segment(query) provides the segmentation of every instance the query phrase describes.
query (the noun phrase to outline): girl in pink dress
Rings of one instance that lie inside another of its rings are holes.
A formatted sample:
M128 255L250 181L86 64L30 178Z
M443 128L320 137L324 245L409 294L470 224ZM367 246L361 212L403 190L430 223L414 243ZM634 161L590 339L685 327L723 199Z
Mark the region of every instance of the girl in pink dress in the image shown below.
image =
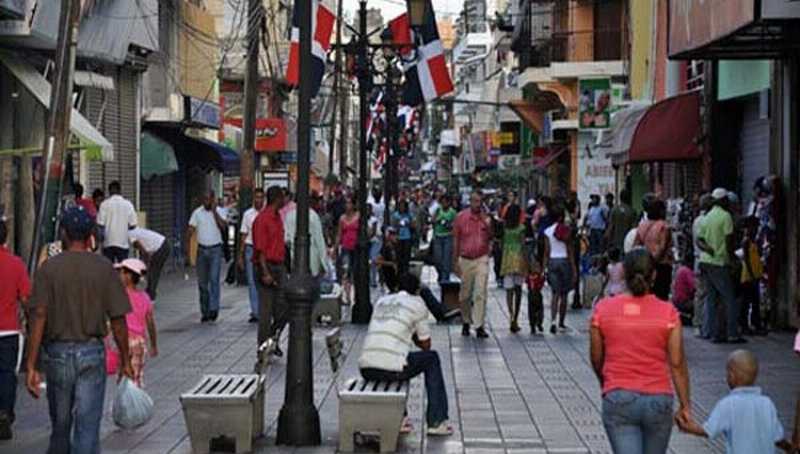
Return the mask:
M134 372L134 383L141 388L144 384L143 375L146 356L154 357L158 356L156 327L153 312L153 304L147 293L143 290L138 289L138 285L146 270L146 266L140 259L127 259L114 266L119 270L120 277L128 295L131 307L131 311L126 315L131 362ZM147 344L147 338L149 338L150 348L148 353Z

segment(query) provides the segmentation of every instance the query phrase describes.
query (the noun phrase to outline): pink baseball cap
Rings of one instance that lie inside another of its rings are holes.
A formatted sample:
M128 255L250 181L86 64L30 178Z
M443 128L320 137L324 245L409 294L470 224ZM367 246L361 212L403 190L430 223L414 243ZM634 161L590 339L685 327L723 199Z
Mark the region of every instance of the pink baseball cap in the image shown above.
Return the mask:
M125 269L134 273L140 276L144 275L146 273L147 267L144 262L138 259L134 258L128 258L119 263L114 265L115 269Z

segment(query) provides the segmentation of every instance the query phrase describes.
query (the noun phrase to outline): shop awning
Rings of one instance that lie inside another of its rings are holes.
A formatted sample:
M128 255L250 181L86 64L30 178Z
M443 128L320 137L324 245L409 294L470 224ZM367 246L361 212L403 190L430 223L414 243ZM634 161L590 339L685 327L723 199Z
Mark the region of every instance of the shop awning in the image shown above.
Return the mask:
M529 128L539 135L544 131L544 114L532 104L522 100L509 101L509 106Z
M697 91L673 97L662 101L650 107L642 117L637 126L632 139L629 151L629 162L651 162L692 160L701 158L701 151L698 145L698 141L701 135L700 95Z
M178 170L178 162L173 147L153 134L148 132L141 133L140 150L140 166L141 178L148 179L157 176L167 175Z
M84 117L74 108L71 114L71 121L70 128L81 149L85 149L89 160L101 160L109 163L114 160L114 152L112 144ZM49 109L51 93L51 84L33 67L25 63L24 60L6 52L0 52L0 62L24 85L27 90L45 109Z
M193 137L185 134L183 128L179 127L179 123L174 126L159 126L147 125L147 131L171 146L180 164L195 165L205 169L212 169L230 176L239 175L239 156L236 151L223 145L203 138Z
M562 147L562 148L551 150L549 154L539 159L535 159L533 164L535 168L541 170L545 170L552 164L564 153L569 149L566 147Z
M603 131L601 140L596 147L604 150L611 159L613 165L619 166L628 162L628 153L637 127L640 121L647 111L650 105L638 104L622 109L612 114L611 121L612 128L608 130Z

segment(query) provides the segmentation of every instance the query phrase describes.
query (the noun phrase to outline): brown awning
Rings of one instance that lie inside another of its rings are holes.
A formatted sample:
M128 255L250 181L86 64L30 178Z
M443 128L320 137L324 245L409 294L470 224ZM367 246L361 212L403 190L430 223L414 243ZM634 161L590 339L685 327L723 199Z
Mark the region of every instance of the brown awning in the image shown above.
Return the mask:
M534 105L526 101L520 100L509 101L509 106L520 118L525 124L537 134L541 134L544 129L544 116L542 112L537 109Z
M700 95L697 91L673 97L662 101L650 107L642 117L637 126L632 139L629 151L629 162L650 162L692 160L701 158L701 151L698 145L698 140L701 136Z

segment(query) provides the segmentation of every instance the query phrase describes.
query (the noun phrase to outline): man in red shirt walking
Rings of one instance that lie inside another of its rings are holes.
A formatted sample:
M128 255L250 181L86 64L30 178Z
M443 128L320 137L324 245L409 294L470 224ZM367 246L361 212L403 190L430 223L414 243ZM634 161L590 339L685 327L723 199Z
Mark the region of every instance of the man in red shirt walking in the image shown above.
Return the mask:
M12 438L11 426L14 420L14 409L16 397L17 379L17 366L19 354L19 343L21 328L19 321L20 305L26 304L31 290L29 281L24 263L10 252L5 246L8 231L5 221L0 219L0 280L0 440L8 440Z
M489 267L489 256L491 248L492 229L491 220L482 208L482 195L476 191L470 195L470 207L460 212L456 218L454 228L453 268L462 281L460 295L462 317L464 322L462 335L470 336L470 325L474 323L477 327L475 335L479 338L489 337L484 328Z
M259 298L259 321L257 341L259 346L269 338L277 338L287 321L288 306L284 294L284 287L286 279L284 231L280 211L284 204L284 194L283 189L277 186L271 186L266 193L267 205L255 219L252 230L253 236L253 261L255 268L257 287ZM275 356L282 356L282 352L277 346L276 342Z

